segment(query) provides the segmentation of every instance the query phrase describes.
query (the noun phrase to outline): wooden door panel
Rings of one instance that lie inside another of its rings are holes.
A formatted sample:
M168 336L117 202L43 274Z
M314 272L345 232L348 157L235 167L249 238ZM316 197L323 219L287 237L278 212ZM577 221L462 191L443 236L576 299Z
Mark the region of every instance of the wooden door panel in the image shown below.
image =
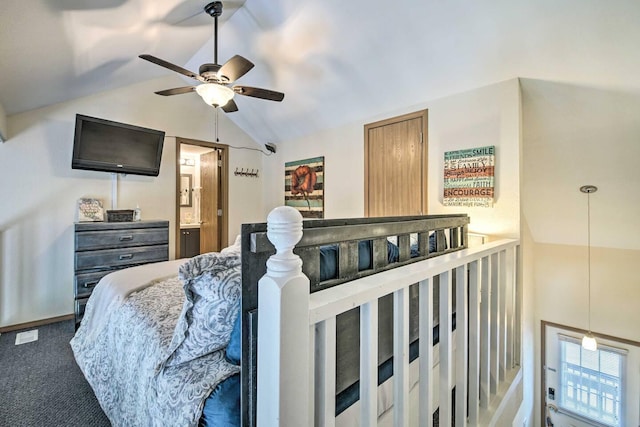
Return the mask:
M426 212L426 149L423 145L423 133L425 128L426 112L424 116L415 114L385 121L378 124L367 125L366 158L366 208L368 216L418 215Z
M201 253L211 252L220 250L219 237L218 210L219 190L218 161L219 159L217 150L200 155L201 203L201 216L200 249Z

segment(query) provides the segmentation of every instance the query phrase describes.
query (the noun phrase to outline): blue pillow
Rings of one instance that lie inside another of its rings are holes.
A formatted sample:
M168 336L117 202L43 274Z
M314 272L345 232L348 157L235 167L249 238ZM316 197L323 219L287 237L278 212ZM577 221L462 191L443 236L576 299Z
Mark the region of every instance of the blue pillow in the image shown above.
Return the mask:
M368 270L372 268L372 255L371 257L372 249L372 241L368 240L363 241L358 241L358 271Z
M394 244L388 241L387 242L387 258L389 263L399 262L399 247Z
M199 425L201 427L240 427L240 374L235 374L218 384L211 394L205 401L203 410Z
M429 253L437 251L436 250L436 231L429 236ZM445 249L449 248L445 237L444 244L444 249ZM444 233L442 236L444 237Z
M241 314L239 313L234 324L231 334L229 343L226 349L226 358L229 363L240 366L241 362Z
M358 270L359 271L370 269L372 268L372 263L373 259L372 254L372 241L368 240L360 241L358 247L359 251ZM387 261L390 263L399 262L399 250L398 246L394 244L387 240Z
M338 265L338 245L320 246L320 281L330 280L337 277ZM358 271L368 270L372 268L372 240L364 240L358 242ZM399 258L399 250L397 246L387 241L387 248L388 262L397 262Z
M335 245L320 246L320 281L323 281L336 278L338 269L338 246ZM359 241L358 246L358 271L366 270L372 268L371 247L371 241L365 240L367 241Z
M337 274L338 250L336 245L329 245L320 247L320 281L323 281L335 278Z

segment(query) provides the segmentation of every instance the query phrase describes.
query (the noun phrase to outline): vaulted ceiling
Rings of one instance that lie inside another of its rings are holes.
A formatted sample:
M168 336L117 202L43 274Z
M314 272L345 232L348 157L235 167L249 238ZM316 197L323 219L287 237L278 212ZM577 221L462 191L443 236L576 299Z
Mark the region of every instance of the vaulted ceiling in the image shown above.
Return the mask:
M602 186L593 216L600 225L594 233L595 245L639 249L640 180L634 166L640 154L640 0L396 0L230 0L225 3L219 35L219 63L239 54L253 61L256 66L237 83L282 91L287 95L281 104L242 96L236 100L240 110L227 116L256 141L285 142L320 130L365 121L452 94L462 92L521 76L525 148L523 155L523 207L536 242L580 244L583 240L584 197L576 190L584 183ZM9 115L175 73L137 58L145 52L192 70L213 59L213 19L202 11L207 0L0 0L0 104ZM602 158L583 156L581 149L597 153L602 146ZM191 98L194 104L202 102L196 94L176 95ZM184 76L184 86L195 83Z
M257 65L237 83L279 90L287 94L282 104L243 97L237 101L240 111L228 116L257 141L284 141L305 134L351 122L514 77L521 77L638 93L640 87L640 3L636 0L603 1L599 0L452 0L448 1L418 0L234 0L224 1L223 21L219 35L220 63L238 53ZM0 2L0 103L8 115L173 73L136 57L146 52L195 71L202 62L211 62L213 55L213 19L203 12L204 0L32 0Z

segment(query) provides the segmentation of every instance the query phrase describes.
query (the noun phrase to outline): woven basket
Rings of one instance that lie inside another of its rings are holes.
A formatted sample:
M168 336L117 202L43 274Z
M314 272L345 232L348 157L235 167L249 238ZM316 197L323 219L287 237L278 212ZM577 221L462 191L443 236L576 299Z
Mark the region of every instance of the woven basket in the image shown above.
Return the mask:
M107 210L107 222L129 222L133 221L133 216L134 210Z

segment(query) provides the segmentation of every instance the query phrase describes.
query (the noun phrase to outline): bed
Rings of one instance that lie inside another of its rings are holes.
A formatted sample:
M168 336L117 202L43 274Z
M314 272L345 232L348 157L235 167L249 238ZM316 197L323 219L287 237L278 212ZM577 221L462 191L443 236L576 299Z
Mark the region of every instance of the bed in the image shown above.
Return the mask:
M241 234L234 244L219 253L203 254L187 260L178 260L129 268L107 275L96 287L88 303L83 321L71 343L77 362L94 391L104 411L114 425L213 425L227 427L256 425L257 333L257 283L266 271L266 261L275 252L266 235L267 224L243 224ZM294 250L303 260L303 271L310 279L310 293L337 286L348 286L348 281L466 248L467 215L437 215L402 217L303 221L304 235ZM357 400L358 362L353 349L358 312L346 312L337 321L337 365L336 414ZM379 383L388 378L391 349L389 305L382 298L380 304ZM412 346L417 342L412 333Z

